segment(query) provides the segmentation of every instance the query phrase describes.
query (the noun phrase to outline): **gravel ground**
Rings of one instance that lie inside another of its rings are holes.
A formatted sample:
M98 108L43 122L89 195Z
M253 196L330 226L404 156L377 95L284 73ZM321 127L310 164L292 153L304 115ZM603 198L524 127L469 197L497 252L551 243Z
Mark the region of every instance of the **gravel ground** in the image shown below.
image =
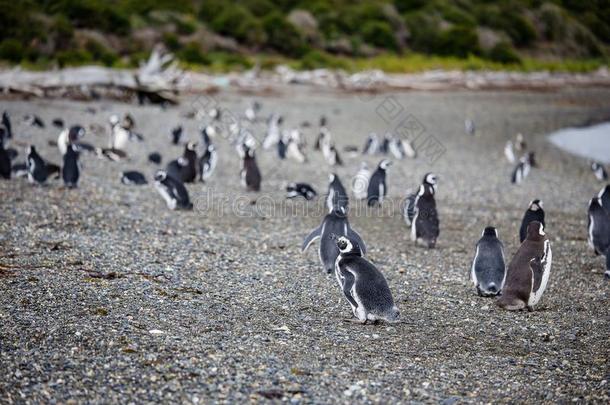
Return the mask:
M349 220L369 245L369 257L385 275L401 311L402 323L363 326L346 322L352 315L332 276L322 273L315 247L302 255L299 243L321 219L323 202L285 202L282 188L287 181L308 181L324 194L329 171L320 154L308 148L309 163L278 162L274 153L258 152L263 181L261 193L244 193L239 186L239 160L225 139L215 139L221 157L212 181L188 186L197 208L191 212L169 212L152 186L126 187L117 181L120 170L138 169L150 176L156 168L145 160L148 151L161 151L166 161L179 155L182 147L169 145L169 128L182 122L190 139L198 139L197 122L182 117L195 99L166 110L106 102L34 101L2 101L0 107L12 113L18 141L35 143L44 157L59 164L59 152L47 142L58 137L50 119L61 115L68 123L104 124L111 113L131 112L146 142L131 145L131 161L113 163L85 155L79 189L67 190L56 180L41 188L21 179L0 182L0 403L199 402L291 401L296 403L409 402L609 402L609 283L603 280L604 261L589 250L586 241L586 208L589 198L601 188L586 163L547 144L544 133L609 116L610 89L573 89L544 93L510 92L407 93L366 96L313 92L293 86L259 98L264 112L281 111L291 126L326 114L338 145L362 144L367 132L391 130L399 119L411 113L446 150L439 158L398 161L389 169L389 199L382 210L366 211L352 201ZM497 226L509 259L517 249L520 219L530 199L543 198L554 261L548 288L535 312L505 312L488 299L477 297L469 279L469 268L480 233L488 223ZM400 200L431 169L441 177L437 199L442 231L436 250L421 249L409 241L407 228L397 212ZM502 157L503 144L518 131L525 133L541 164L520 187L508 183L512 168ZM220 105L240 114L254 97L228 92L213 96ZM361 159L344 157L346 165L336 170L347 186ZM37 129L20 122L19 116L34 112L47 121L47 129ZM472 117L477 125L477 137L464 135L463 118ZM107 138L89 133L85 140L102 146ZM311 146L316 133L306 132Z

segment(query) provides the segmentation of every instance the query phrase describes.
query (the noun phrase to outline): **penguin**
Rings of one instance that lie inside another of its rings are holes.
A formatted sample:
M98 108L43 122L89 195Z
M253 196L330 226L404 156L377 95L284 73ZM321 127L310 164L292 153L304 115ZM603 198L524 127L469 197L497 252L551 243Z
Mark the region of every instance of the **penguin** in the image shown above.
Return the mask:
M385 135L380 143L379 148L379 153L385 155L387 155L389 152L390 138L386 135Z
M123 171L120 176L120 180L122 184L127 185L144 185L148 183L145 176L141 172L135 171Z
M290 183L286 188L287 194L287 198L291 198L302 197L307 200L311 200L317 196L315 189L310 185L306 183Z
M0 138L0 177L6 179L11 179L11 159L8 152L4 147L5 146Z
M389 151L395 158L400 159L404 159L405 157L412 158L416 158L416 152L411 143L406 140L398 138L391 138L389 145Z
M332 238L332 235L342 236L346 236L357 243L364 255L366 252L366 247L359 234L350 227L346 209L339 205L329 212L324 218L320 226L311 231L305 238L302 245L302 252L305 252L308 248L315 240L320 239L320 244L318 253L320 261L325 271L329 274L334 270L336 261L339 254L339 250L336 243Z
M85 129L79 125L75 125L71 127L63 130L59 134L57 141L57 145L61 155L65 155L70 145L76 143L77 140L81 138L85 135Z
M426 184L422 184L414 201L414 215L411 224L411 240L423 246L430 248L434 248L439 234L439 222L434 195L435 192L433 186Z
M38 116L34 114L26 114L28 115L24 116L24 121L28 124L35 127L42 128L40 129L45 128L45 124L43 120Z
M197 160L196 143L190 141L185 147L183 154L181 157L168 163L166 171L169 176L179 180L184 183L189 183L194 182L197 178L198 173L197 166L198 165Z
M303 163L307 161L307 159L300 147L300 134L298 130L292 130L288 135L288 140L286 146L286 157L294 160L299 163Z
M530 162L528 156L523 156L519 161L519 162L515 167L512 173L511 179L511 183L514 184L519 185L528 175L531 167Z
M323 154L327 162L331 166L342 166L343 164L342 160L334 144L329 141L325 140L322 146Z
M153 152L148 155L148 161L150 162L158 165L161 164L162 160L162 155L157 152Z
M174 127L171 131L170 138L172 144L174 145L178 145L182 136L183 132L183 127L179 125L179 126Z
M260 171L256 162L255 153L253 149L249 147L244 145L243 160L243 164L241 172L242 185L249 191L260 191L261 185L261 180L262 180Z
M378 149L379 145L379 141L376 133L371 133L366 139L364 147L362 153L365 154L371 155L376 153Z
M77 150L77 146L73 144L69 144L67 148L66 152L63 156L62 176L64 184L67 188L76 188L78 181L80 173L78 160L79 154Z
M345 189L340 179L336 173L331 173L329 176L329 184L328 193L326 199L326 203L329 213L339 208L344 208L347 213L349 203L349 199Z
M603 165L597 162L593 162L591 165L591 169L595 176L598 181L607 181L608 177L608 175Z
M285 140L284 137L280 137L280 138L277 143L277 150L279 159L283 160L287 159L286 158L287 145Z
M278 114L274 114L268 119L268 124L267 133L262 145L265 150L269 149L280 141L281 137L281 126L283 121L283 117Z
M534 221L528 225L526 239L521 245L508 266L506 278L501 297L495 302L502 308L509 310L518 310L526 308L531 312L539 301L546 288L552 265L552 254L550 242L544 230L544 226L540 222Z
M521 152L526 150L527 145L524 139L524 136L520 133L519 132L516 136L515 146L515 150Z
M31 183L36 183L40 184L45 183L49 175L46 162L42 158L37 152L34 146L30 145L27 151L27 157L26 162L28 174L28 181Z
M126 129L126 130L131 131L135 128L136 124L134 119L133 116L128 113L126 114L125 114L121 123L121 126Z
M143 136L132 131L131 130L134 126L132 118L125 118L122 124L117 116L113 114L110 118L111 129L109 147L113 151L119 150L124 153L128 142L134 140L141 141L143 140Z
M506 276L506 271L504 254L502 242L498 238L498 233L495 227L488 226L484 230L481 237L477 243L475 254L471 268L471 280L474 284L478 295L487 297L497 295L501 292Z
M363 257L363 252L358 242L342 235L336 239L336 245L339 251L335 264L335 275L340 287L352 309L353 314L363 325L369 321L376 323L381 320L392 323L399 321L399 311L395 303L385 277L374 265Z
M545 213L543 209L543 203L540 199L536 199L531 201L523 217L519 232L520 244L526 239L527 235L527 230L529 223L533 221L537 221L544 225L545 225Z
M407 225L410 226L412 225L412 221L415 215L415 202L419 193L420 189L418 191L407 196L403 204L403 217ZM426 173L421 184L428 185L432 188L432 193L435 194L437 189L437 184L438 178L435 174L431 173Z
M363 200L367 198L367 192L369 183L372 173L368 166L367 162L362 162L359 170L356 174L352 179L351 186L354 197L358 200Z
M206 149L203 155L199 158L198 162L199 176L199 181L203 182L209 179L213 173L215 169L217 162L217 153L214 145L209 144Z
M504 154L509 163L514 164L516 160L513 144L511 140L508 140L506 144L504 150Z
M216 131L213 126L208 125L201 127L201 128L200 132L202 140L201 145L204 151L208 146L212 144L211 139L211 137L215 135Z
M325 116L321 116L319 122L319 128L318 136L316 139L314 146L314 150L318 150L318 151L322 149L322 145L325 138L330 139L330 133L327 127L327 120Z
M606 185L603 189L602 188L598 194L599 200L600 198L600 202L601 206L607 211L610 216L610 184Z
M166 171L160 170L156 172L154 177L155 183L155 187L165 201L167 206L170 210L174 210L178 209L189 210L193 208L193 205L190 200L187 190L181 181L169 176Z
M605 209L601 206L599 197L595 197L590 200L588 210L588 244L594 251L596 255L602 254L607 257L610 253L610 216Z
M393 163L387 159L383 159L379 164L376 170L372 175L369 182L367 190L367 202L368 206L373 206L378 204L382 204L384 198L387 194L386 177L386 171L388 167Z
M1 125L5 130L5 136L8 140L13 138L12 126L11 122L10 117L7 111L4 111L2 115Z
M245 114L246 119L251 122L255 122L257 118L257 113L260 111L261 107L260 103L256 101L255 101L246 109Z
M465 119L464 123L465 133L472 136L476 135L476 127L474 121L471 119Z

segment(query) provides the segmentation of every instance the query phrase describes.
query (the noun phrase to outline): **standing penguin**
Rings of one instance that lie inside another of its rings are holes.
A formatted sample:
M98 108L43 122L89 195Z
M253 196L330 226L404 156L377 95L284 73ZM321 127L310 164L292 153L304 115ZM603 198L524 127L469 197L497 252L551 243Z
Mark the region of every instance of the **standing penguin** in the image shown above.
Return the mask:
M496 228L490 226L485 228L476 246L476 250L471 269L471 280L474 284L479 296L494 296L499 294L502 289L506 275L505 261L502 242L498 238L498 233Z
M247 188L248 191L260 191L261 183L261 174L256 161L254 150L244 145L243 152L243 167L241 173L242 185Z
M167 172L160 170L156 172L154 177L155 183L155 187L165 201L167 206L171 210L181 209L188 210L193 209L193 205L190 200L188 192L183 183L179 180L167 175Z
M387 194L386 177L386 171L388 167L393 163L387 159L383 159L379 164L376 170L372 175L369 182L367 190L367 205L372 206L382 203L384 198Z
M217 160L217 153L214 145L209 144L206 149L203 155L198 159L199 177L200 181L205 181L210 178L216 166Z
M263 141L263 149L268 149L275 145L280 141L281 137L281 127L283 120L282 116L278 114L273 114L269 119L267 133L265 138Z
M328 214L324 218L320 226L314 229L304 240L302 246L302 252L305 252L312 243L319 238L320 239L319 258L324 270L328 273L331 273L335 267L336 260L339 254L339 250L336 243L333 239L333 235L347 236L349 239L357 242L364 255L366 252L366 247L359 234L354 231L350 226L347 216L347 210L343 207L336 207Z
M411 224L411 240L429 248L434 248L439 234L439 222L434 195L434 187L428 184L422 184L416 197L414 203L414 215Z
M518 163L515 167L512 173L511 178L511 183L519 185L529 174L531 168L531 164L528 155L524 155L526 156L521 157Z
M407 225L410 226L415 215L415 203L421 188L416 192L408 195L405 200L403 204L403 217ZM437 183L438 179L436 175L432 173L426 173L423 179L422 184L430 186L432 189L432 193L435 194L437 189Z
M183 133L183 127L179 125L178 125L171 130L170 139L172 144L177 146L180 142L181 137Z
M347 212L348 207L349 203L349 199L344 187L342 183L337 174L331 173L329 176L329 184L328 193L326 199L326 203L329 213L341 207Z
M533 307L538 303L546 287L550 273L552 262L552 253L550 243L544 231L544 227L540 222L532 221L527 228L527 237L521 245L510 263L507 272L505 284L501 296L496 302L500 307L509 310L518 310L526 308L533 312Z
M8 115L7 111L4 111L2 115L1 125L5 130L5 135L7 139L12 139L13 137L12 127L9 115Z
M353 178L351 184L352 192L354 196L357 200L363 200L367 198L367 192L370 179L372 174L366 162L362 162L359 170Z
M543 209L543 204L541 200L537 199L531 201L523 217L519 233L520 237L520 244L526 239L527 234L527 230L529 223L533 221L537 221L544 225L545 225L545 213Z
M597 162L593 162L591 165L591 169L595 176L598 181L605 181L608 179L608 175L603 165Z
M69 149L69 145L74 144L78 139L82 138L85 134L85 129L79 125L75 125L71 127L63 130L59 134L57 141L57 145L60 152L62 156L66 154L67 150Z
M513 143L510 139L506 144L504 150L504 154L509 163L514 164L516 160L516 156L515 156Z
M588 244L594 251L596 255L603 254L606 258L606 269L605 276L610 278L610 216L606 210L600 205L599 197L595 197L589 202L588 213Z
M476 135L476 128L475 124L473 120L469 118L467 118L466 120L465 118L464 125L465 133L472 136Z
M378 137L376 133L371 133L366 138L362 153L365 154L372 155L376 153L379 147L379 142Z
M2 140L0 137L0 177L7 179L11 179L11 161L10 157L5 148Z
M189 142L185 147L182 157L179 158L168 163L166 170L168 175L177 179L184 183L189 183L194 182L197 178L198 173L197 166L198 166L197 159L197 145L193 142Z
M30 145L27 151L27 157L26 162L28 174L28 179L30 183L36 183L40 184L45 183L49 175L46 163L37 152L34 146Z
M339 251L335 266L335 274L338 282L350 306L355 317L364 325L368 321L375 323L380 320L388 322L397 322L399 318L399 311L394 302L390 289L384 276L374 265L364 258L359 242L341 235L336 241L336 245Z
M605 209L608 214L610 215L610 184L606 185L603 189L602 188L598 194L600 201L601 206Z
M65 186L69 188L76 188L79 177L79 167L78 160L79 154L77 150L77 146L73 144L70 144L67 149L63 157L62 176Z

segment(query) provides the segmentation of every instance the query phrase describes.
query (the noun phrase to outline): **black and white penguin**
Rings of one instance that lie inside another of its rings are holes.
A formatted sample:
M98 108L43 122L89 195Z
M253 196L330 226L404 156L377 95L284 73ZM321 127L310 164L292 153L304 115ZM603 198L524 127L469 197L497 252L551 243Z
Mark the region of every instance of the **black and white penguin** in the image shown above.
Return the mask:
M318 135L314 144L314 150L322 150L322 145L325 138L331 139L330 138L330 133L327 127L327 120L325 116L321 116L319 122L319 128Z
M591 165L591 169L595 176L598 181L607 181L608 177L608 175L603 165L598 162L593 162Z
M110 136L109 149L112 151L120 151L125 153L128 142L134 140L139 141L143 141L143 136L132 131L133 125L134 127L133 119L127 115L121 123L117 115L111 115L110 120L111 129Z
M4 111L2 115L1 125L5 130L5 138L8 139L12 139L13 137L12 126L11 122L10 117L7 111Z
M301 133L296 128L286 132L286 147L285 156L290 159L294 160L299 163L303 163L307 161L307 158L301 148Z
M217 154L215 146L211 144L209 144L206 149L202 156L198 159L199 177L200 181L205 181L209 179L213 173L215 169L217 162Z
M472 136L476 135L476 127L474 121L471 119L467 118L464 122L465 133Z
M213 126L209 125L203 125L200 130L201 138L202 142L201 143L201 147L204 151L211 143L212 145L211 138L215 135L216 131Z
M78 125L74 125L69 128L63 129L60 133L57 140L57 145L61 155L65 155L70 145L74 144L81 138L85 135L85 130L82 126Z
M144 185L148 183L144 174L138 171L125 171L121 173L120 178L121 183L127 185Z
M335 274L340 287L352 309L353 314L363 325L369 321L375 323L381 320L388 322L397 322L399 318L399 311L395 303L385 277L374 265L363 257L363 252L357 241L342 235L335 240L339 253L335 265Z
M543 207L543 203L540 199L536 199L531 201L523 217L519 232L520 242L521 243L526 239L527 235L527 230L529 223L533 221L537 221L544 225L545 225L545 213Z
M362 152L364 154L372 155L376 153L379 147L379 140L376 133L372 133L367 136Z
M324 270L329 274L334 270L339 251L335 240L333 240L334 236L346 236L357 243L364 254L366 253L366 247L359 234L350 227L347 215L347 210L343 207L337 207L326 215L320 226L314 229L304 240L302 246L302 250L304 253L307 249L315 240L320 239L319 258Z
M170 137L171 143L174 145L178 145L180 142L183 132L183 127L179 125L178 125L171 130Z
M249 191L260 191L262 178L260 171L257 164L254 149L251 148L244 145L243 150L243 158L241 174L241 181L243 186Z
M32 126L40 128L45 128L45 124L41 117L38 116L34 114L28 114L24 116L24 122Z
M263 141L263 149L269 149L280 141L281 137L281 126L283 121L283 117L278 114L272 114L268 121L268 125L266 137Z
M386 155L389 153L390 141L390 139L388 135L386 134L382 139L380 143L378 152L381 154Z
M36 183L40 184L45 183L49 175L46 163L38 153L33 145L28 146L26 162L28 174L28 181L31 183Z
M198 175L197 164L197 145L193 142L189 142L185 147L183 154L181 157L168 163L166 171L169 176L179 180L184 183L190 183L195 181Z
M1 138L0 141L0 177L6 179L11 179L11 174L12 167L11 159L4 146Z
M287 194L287 198L291 198L302 197L307 200L311 200L317 196L315 189L310 185L306 183L289 183L286 188Z
M329 184L328 193L326 197L326 205L329 212L331 212L339 208L344 208L347 213L349 203L349 199L345 189L340 179L336 173L331 173L329 176Z
M476 245L476 250L471 269L471 281L473 282L479 296L493 296L497 295L501 292L504 282L506 274L505 261L502 242L498 238L498 233L496 228L490 226L485 228L480 239Z
M504 154L509 163L514 164L516 160L513 143L510 139L505 145L504 152Z
M69 144L67 148L66 152L63 156L62 176L64 184L67 188L76 188L80 174L79 163L78 164L79 153L77 149L77 146L73 144Z
M393 163L387 159L383 159L378 165L377 169L372 175L369 182L367 190L367 203L370 207L378 204L382 204L383 200L387 194L386 175L386 171L388 167Z
M411 240L423 246L430 248L434 248L439 234L439 220L434 195L435 191L434 187L428 184L422 184L418 192L414 201L414 215L411 224Z
M155 187L165 201L167 206L171 210L181 209L188 210L193 209L193 205L190 201L187 189L181 181L167 175L167 172L160 170L156 172L154 177L155 183Z
M153 152L148 155L148 161L155 164L161 164L162 160L162 157L160 153L156 152Z
M257 119L257 115L261 108L261 104L259 102L255 101L246 109L245 114L246 119L251 122L255 122Z
M589 202L588 213L588 244L594 251L596 255L600 254L605 255L608 263L608 256L610 256L610 216L606 210L601 206L599 197L595 197ZM606 276L610 276L610 267L606 267Z
M407 140L396 137L390 140L389 146L389 150L393 156L397 159L403 159L407 157L410 158L415 158L417 154L411 143Z
M283 136L278 140L277 145L277 150L279 159L283 160L286 159L287 146L287 142Z
M403 217L407 225L410 226L415 215L415 202L421 189L422 188L418 188L418 191L407 196L403 204ZM428 185L433 188L432 189L433 194L436 194L438 178L435 174L431 173L426 173L421 184Z
M511 183L519 185L528 175L530 171L531 167L529 156L525 155L525 156L521 157L518 163L515 167L512 173L511 178Z
M501 297L495 302L501 307L508 310L518 310L526 308L531 311L539 301L547 285L552 263L552 253L550 243L544 231L544 227L540 222L532 221L527 228L527 236L508 266L507 274Z
M602 188L598 194L600 201L601 206L607 211L610 216L610 184L606 185L603 189Z
M525 151L527 147L523 134L519 133L516 136L515 145L514 143L515 149L516 151L521 152Z
M372 173L368 166L367 162L362 162L359 170L356 174L352 179L351 186L354 197L358 200L363 200L367 198L367 192L369 183Z

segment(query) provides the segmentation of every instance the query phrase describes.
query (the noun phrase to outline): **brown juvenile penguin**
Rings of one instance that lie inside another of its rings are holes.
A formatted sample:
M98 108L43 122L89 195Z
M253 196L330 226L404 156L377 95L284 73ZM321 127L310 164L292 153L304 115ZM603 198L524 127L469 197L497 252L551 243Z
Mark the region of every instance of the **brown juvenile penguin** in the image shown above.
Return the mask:
M508 268L505 284L501 296L496 302L501 307L508 310L519 310L525 308L531 311L540 299L546 287L551 269L552 255L550 243L544 231L544 227L539 221L532 221L527 228L527 236L513 258Z

